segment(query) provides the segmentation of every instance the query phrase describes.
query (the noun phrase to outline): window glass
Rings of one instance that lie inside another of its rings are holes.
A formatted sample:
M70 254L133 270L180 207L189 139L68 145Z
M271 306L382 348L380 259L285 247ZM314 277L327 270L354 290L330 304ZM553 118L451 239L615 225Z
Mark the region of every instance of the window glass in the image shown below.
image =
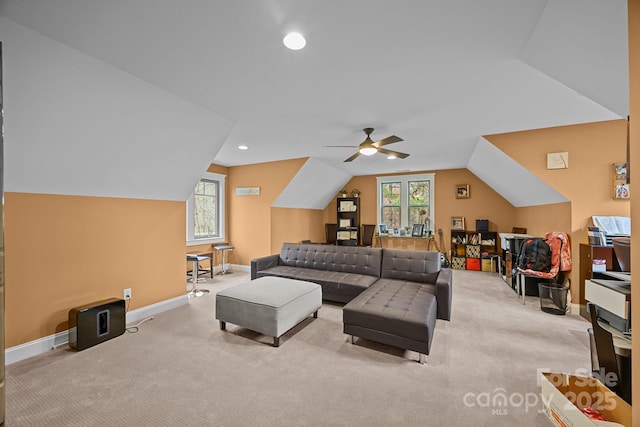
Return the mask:
M193 245L223 242L225 239L225 220L224 216L225 208L225 176L220 174L206 173L196 185L194 191L187 201L187 245Z

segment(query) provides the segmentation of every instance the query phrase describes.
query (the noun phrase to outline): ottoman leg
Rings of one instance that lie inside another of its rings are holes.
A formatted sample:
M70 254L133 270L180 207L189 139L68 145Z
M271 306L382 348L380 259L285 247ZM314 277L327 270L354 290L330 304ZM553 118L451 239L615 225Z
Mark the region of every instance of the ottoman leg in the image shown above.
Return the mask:
M279 337L274 337L273 340L273 347L279 347Z
M226 331L226 322L222 321L219 321L220 325L220 329L224 331L225 329Z
M313 316L314 318L318 318L318 310L316 310L313 314Z
M419 353L419 363L422 364L426 364L426 358L424 354L423 353Z

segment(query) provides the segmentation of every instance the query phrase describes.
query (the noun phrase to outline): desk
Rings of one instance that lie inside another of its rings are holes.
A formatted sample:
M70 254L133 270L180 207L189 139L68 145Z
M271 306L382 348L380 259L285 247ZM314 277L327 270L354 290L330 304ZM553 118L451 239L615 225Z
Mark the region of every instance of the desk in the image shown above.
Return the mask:
M419 237L391 235L376 235L376 246L380 247L389 248L430 251L431 250L439 251L439 248L434 237Z
M631 288L630 290L631 283L618 280L598 279L585 280L585 299L599 307L599 317L606 321L613 327L623 331L628 331L630 327L631 315Z

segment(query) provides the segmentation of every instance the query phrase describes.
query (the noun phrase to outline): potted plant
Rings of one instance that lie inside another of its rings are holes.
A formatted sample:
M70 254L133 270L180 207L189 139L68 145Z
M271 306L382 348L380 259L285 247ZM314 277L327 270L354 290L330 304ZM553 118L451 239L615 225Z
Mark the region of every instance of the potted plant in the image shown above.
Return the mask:
M340 193L341 197L346 197L347 195L347 190L343 188L339 193Z
M354 188L351 192L352 197L359 197L359 196L361 192L356 188L355 190Z

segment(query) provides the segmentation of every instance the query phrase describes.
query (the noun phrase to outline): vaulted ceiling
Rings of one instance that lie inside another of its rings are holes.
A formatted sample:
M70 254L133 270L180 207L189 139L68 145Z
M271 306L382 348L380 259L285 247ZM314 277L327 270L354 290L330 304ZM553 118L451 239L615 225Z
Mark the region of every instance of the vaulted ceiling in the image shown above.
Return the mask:
M230 166L311 156L315 177L326 164L328 174L341 177L403 171L474 167L473 155L492 153L482 135L622 118L628 115L627 0L387 0L289 0L195 1L142 0L122 1L78 0L0 0L0 37L5 55L5 92L7 163L7 188L12 190L180 199L209 162ZM374 127L373 140L396 134L405 140L388 147L411 154L407 159L390 160L379 154L344 163L356 148L329 148L325 145L358 145L364 138L363 127ZM308 45L300 51L288 51L281 42L284 35L293 29L302 32ZM172 192L155 192L144 178L163 173ZM476 168L475 174L490 183L497 168ZM77 181L94 173L100 176L80 186ZM498 154L492 161L509 162ZM237 150L242 143L250 149Z

